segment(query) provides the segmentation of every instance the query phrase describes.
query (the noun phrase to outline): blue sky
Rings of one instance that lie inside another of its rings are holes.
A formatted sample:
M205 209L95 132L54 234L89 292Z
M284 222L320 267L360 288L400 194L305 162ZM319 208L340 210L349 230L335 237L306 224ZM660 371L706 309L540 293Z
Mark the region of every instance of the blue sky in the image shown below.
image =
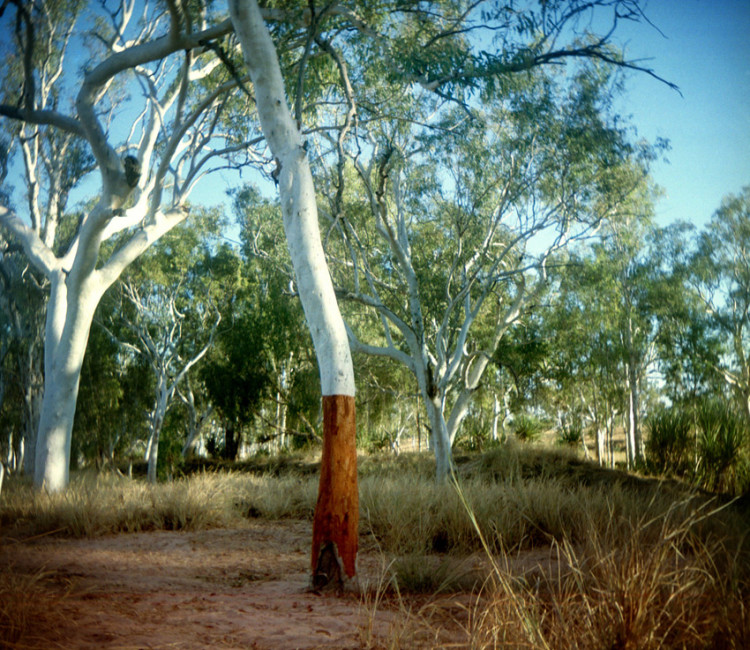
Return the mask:
M699 226L707 221L727 194L735 194L750 183L750 0L648 0L643 4L647 16L655 25L623 23L616 36L630 58L645 59L644 64L681 88L682 96L662 83L644 74L631 74L623 97L618 106L620 113L630 116L640 135L651 141L659 137L668 139L673 147L666 157L669 162L656 162L653 171L654 178L666 193L657 206L657 218L661 225L678 220L687 220ZM202 200L207 184L216 203L215 180L198 185L194 199Z
M659 138L670 140L671 150L653 166L653 177L665 193L656 206L657 220L660 226L679 220L701 226L709 220L727 194L737 194L750 180L750 0L647 0L643 5L647 18L655 25L622 23L616 37L630 59L639 59L663 78L679 86L681 94L648 75L633 72L628 78L625 95L618 105L620 113L630 117L640 136L652 142Z
M724 195L738 193L744 185L750 185L750 0L651 0L645 6L646 15L663 34L647 25L630 26L620 34L631 58L649 58L647 64L661 76L678 85L683 96L645 75L631 75L619 110L630 115L640 134L650 140L660 136L669 139L673 148L667 155L668 163L658 162L654 168L654 179L667 193L657 206L657 219L661 225L678 220L689 221L698 225L705 223L719 206Z

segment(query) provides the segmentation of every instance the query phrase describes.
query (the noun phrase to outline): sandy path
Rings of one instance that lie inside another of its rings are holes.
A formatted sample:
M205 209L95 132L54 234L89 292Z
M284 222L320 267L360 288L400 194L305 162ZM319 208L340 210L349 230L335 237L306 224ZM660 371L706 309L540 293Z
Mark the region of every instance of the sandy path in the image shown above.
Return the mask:
M0 572L33 573L44 568L46 576L31 613L32 625L23 647L38 648L338 648L380 647L368 631L373 624L376 637L385 638L396 616L382 607L374 617L356 596L317 595L306 592L310 537L310 522L292 521L271 522L253 521L241 530L215 530L195 532L150 532L81 540L47 537L25 542L0 537ZM380 562L375 553L360 553L360 576L365 580L377 580Z

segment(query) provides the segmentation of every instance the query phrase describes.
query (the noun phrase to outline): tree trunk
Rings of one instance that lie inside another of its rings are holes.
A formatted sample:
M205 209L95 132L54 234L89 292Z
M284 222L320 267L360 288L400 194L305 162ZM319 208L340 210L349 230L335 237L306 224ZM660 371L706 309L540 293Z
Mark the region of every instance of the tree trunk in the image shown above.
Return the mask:
M277 404L276 421L278 433L277 440L277 450L280 452L287 449L287 443L286 426L288 409L283 396L280 391L277 391Z
M436 462L436 479L437 483L444 483L447 479L453 469L452 448L450 437L447 425L441 406L441 400L439 396L431 397L425 396L424 401L430 423L431 431L432 450L434 454Z
M493 406L492 429L491 440L496 443L499 442L500 438L498 434L499 428L499 424L501 419L501 415L500 404L496 394L493 394Z
M324 450L321 468L320 490L313 523L312 573L315 588L356 586L356 560L358 544L358 498L356 464L354 377L348 338L327 266L320 236L315 190L307 156L298 127L289 110L276 50L255 1L229 0L230 14L254 88L256 104L262 130L278 166L278 183L285 231L303 308L319 364L324 412Z
M148 482L154 485L157 481L158 449L161 427L159 423L153 423L149 438L147 450L147 474Z
M606 429L597 423L596 426L596 441L597 461L599 466L606 466Z
M335 395L323 397L324 437L319 486L314 525L311 564L313 589L338 588L353 588L357 585L351 583L356 574L359 511L357 481L357 460L355 438L355 405L353 396Z
M629 317L626 330L627 372L629 395L628 440L629 453L628 458L628 467L632 467L640 463L644 457L644 446L641 433L640 420L639 377L637 356L633 340L633 319Z
M234 420L229 420L225 428L225 444L224 455L225 459L233 461L237 459L240 445L240 436L236 429L236 424Z
M82 364L92 320L101 292L85 286L74 292L70 292L70 302L63 286L53 287L52 298L48 304L45 355L45 388L37 437L34 482L37 487L43 487L51 493L64 490L68 483L72 432Z

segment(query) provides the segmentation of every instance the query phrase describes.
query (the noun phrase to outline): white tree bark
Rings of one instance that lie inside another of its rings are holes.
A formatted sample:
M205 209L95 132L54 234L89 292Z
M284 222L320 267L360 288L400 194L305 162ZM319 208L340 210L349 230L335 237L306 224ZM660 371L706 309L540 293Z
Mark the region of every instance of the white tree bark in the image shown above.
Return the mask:
M213 415L214 410L214 406L210 403L206 405L199 411L196 405L194 392L191 385L190 376L186 375L184 383L184 388L178 388L177 395L180 400L188 410L188 433L181 452L183 459L186 458L190 449L196 442L202 434L203 428Z
M359 502L357 482L356 435L354 395L355 386L352 362L347 334L338 306L321 241L315 190L308 160L297 125L289 111L276 50L255 1L230 0L230 13L254 87L256 104L262 129L278 166L278 182L284 226L300 297L318 361L321 381L323 414L323 445L318 496L313 523L311 564L313 588L356 588L356 563L358 543Z
M323 395L354 395L355 385L349 343L334 291L321 241L314 184L302 138L289 109L273 43L255 1L245 2L229 0L230 13L255 90L255 96L261 127L279 168L278 180L285 231L298 285L298 290L318 360Z
M185 24L176 5L170 4L171 11L155 20L171 20L167 35L150 41L155 25L145 24L142 34L126 42L123 35L132 14L126 5L110 16L117 22L109 45L111 53L86 72L77 95L73 115L66 115L50 108L43 95L27 99L23 107L0 104L0 115L86 140L101 176L101 189L96 206L84 216L68 250L58 257L52 247L58 215L44 223L32 207L29 226L6 206L0 205L0 223L22 244L29 260L48 278L50 285L45 344L45 386L37 439L35 484L52 492L61 490L67 486L72 429L81 368L93 315L100 298L133 260L188 215L181 205L211 158L221 150L202 151L216 134L217 122L207 119L236 85L235 81L210 91L190 109L185 100L193 82L205 76L214 64L202 67L189 51L203 40L223 35L232 28L228 22L191 34L180 33ZM100 103L117 75L131 69L144 79L146 108L131 132L130 147L142 170L136 179L127 177L121 154L110 144L100 113ZM177 52L184 57L179 73L170 77L169 66L148 66ZM128 234L110 257L102 258L102 243L117 233ZM171 174L171 197L162 197L167 173ZM63 54L73 28L62 34ZM158 135L166 136L162 147L156 149ZM60 56L56 74L61 74L64 56ZM34 70L26 70L30 79Z

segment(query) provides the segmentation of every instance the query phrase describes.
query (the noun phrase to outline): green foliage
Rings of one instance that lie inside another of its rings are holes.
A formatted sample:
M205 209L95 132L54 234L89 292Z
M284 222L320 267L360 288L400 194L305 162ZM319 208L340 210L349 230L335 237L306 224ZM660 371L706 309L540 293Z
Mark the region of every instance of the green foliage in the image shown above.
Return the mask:
M185 432L187 428L185 408L179 407L174 407L167 412L159 441L159 451L157 467L157 475L160 480L171 480L182 473L184 461L182 450L185 439Z
M709 315L708 321L714 333L719 336L722 346L720 354L716 355L715 365L725 383L731 387L738 409L750 418L750 357L747 353L750 347L750 254L750 186L746 186L738 194L725 197L720 207L699 237L697 249L690 260L690 276L693 289L697 293L702 307Z
M698 431L697 445L699 461L697 471L697 478L702 485L711 490L738 494L750 488L750 468L747 455L748 427L747 421L725 401L713 400L703 402L697 410L696 416Z
M287 438L294 447L306 444L317 435L310 422L315 422L320 399L319 378L309 335L304 327L304 316L298 298L289 291L292 272L278 205L262 196L255 186L246 185L232 192L234 215L240 226L242 246L240 252L224 248L221 253L221 275L232 281L225 283L220 307L223 317L215 343L200 371L209 398L216 407L230 442L213 440L213 452L233 457L240 437L248 435L254 423L259 422L255 442L270 443L278 433L267 425L277 420L278 407L286 411Z
M679 407L662 408L650 416L646 424L649 433L646 443L646 459L650 470L662 474L679 476L690 470L694 453L693 417L689 410Z
M517 439L526 442L531 442L539 439L546 428L546 424L544 420L537 416L529 414L520 414L514 419L512 425L513 432Z
M650 435L646 443L648 467L652 472L685 478L706 490L739 495L750 488L750 442L747 420L724 399L714 398L703 398L692 405L680 404L661 409L652 415L647 422Z
M141 414L141 422L145 424L143 416L150 402L149 388L153 385L147 368L140 366L146 372L140 375L142 383L134 386L125 376L137 368L124 365L119 357L119 347L102 328L95 324L92 328L82 369L72 442L71 460L75 464L81 461L94 464L98 468L114 464L121 452L125 451L132 441L131 434L144 432L144 425L135 431L128 431L129 424L126 412Z

